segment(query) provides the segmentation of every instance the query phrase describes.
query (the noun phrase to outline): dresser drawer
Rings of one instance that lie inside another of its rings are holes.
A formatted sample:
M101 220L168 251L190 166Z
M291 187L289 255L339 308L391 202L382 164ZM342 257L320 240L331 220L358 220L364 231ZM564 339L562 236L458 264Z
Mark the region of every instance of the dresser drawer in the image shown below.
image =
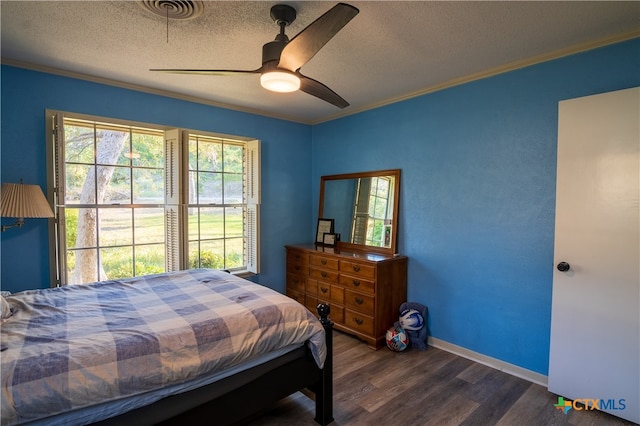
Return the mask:
M338 279L339 273L336 271L331 271L309 267L309 276L316 279L334 282L338 283Z
M344 324L349 327L356 331L369 335L373 334L374 326L374 322L373 317L356 312L349 309L345 309L344 316Z
M309 255L306 253L301 251L295 250L287 250L287 263L293 262L304 263L308 263L308 261Z
M374 315L374 297L360 293L357 293L349 290L345 290L345 306L352 308L368 315Z
M344 324L344 307L339 305L331 304L330 305L330 312L329 317L334 323L343 324Z
M313 296L317 296L318 290L318 281L314 279L308 278L306 281L305 290L306 288L306 293Z
M363 278L367 278L373 280L375 277L375 266L368 264L346 260L341 260L339 268L341 272L351 275Z
M306 278L302 276L295 274L287 273L286 278L286 287L297 291L304 292L305 290Z
M310 265L314 266L318 266L323 268L335 270L337 271L339 268L339 263L338 259L326 256L316 255L311 255L309 261Z
M366 280L358 277L341 274L339 278L340 284L349 289L354 289L365 292L373 294L375 289L375 283L372 281Z
M317 296L319 300L326 301L332 303L336 303L342 305L344 304L344 288L335 285L331 285L327 283L323 282L318 282L317 287Z
M344 304L344 292L345 292L344 288L343 288L339 286L332 286L331 289L331 296L330 298L332 303L334 303L342 305Z
M335 303L340 305L344 305L344 288L319 281L318 284L318 302Z
M286 267L286 271L292 273L307 275L308 273L308 264L305 262L303 262L287 261Z
M317 312L318 299L317 298L307 294L304 298L304 301L302 302L309 311L317 317L318 313Z
M306 275L308 274L308 255L301 251L291 250L287 251L286 262L286 268L287 272L296 273Z
M322 300L322 301L329 302L331 298L331 285L327 283L322 282L318 282L317 288L317 292L318 298Z
M299 303L304 305L305 301L305 297L304 293L303 293L287 288L286 293L287 296L295 300Z

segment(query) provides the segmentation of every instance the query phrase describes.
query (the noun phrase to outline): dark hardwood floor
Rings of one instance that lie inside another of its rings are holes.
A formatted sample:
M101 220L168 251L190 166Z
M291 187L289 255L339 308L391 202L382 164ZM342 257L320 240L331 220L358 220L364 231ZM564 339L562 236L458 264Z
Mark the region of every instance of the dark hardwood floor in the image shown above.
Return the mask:
M584 411L570 410L566 415L554 407L558 399L544 387L430 346L426 351L409 350L405 352L395 353L384 348L375 352L351 336L334 331L334 426L355 425L501 425L505 426L550 425L604 426L613 425L627 426L635 424L599 411ZM279 402L270 412L246 424L253 426L314 425L314 403L299 392Z

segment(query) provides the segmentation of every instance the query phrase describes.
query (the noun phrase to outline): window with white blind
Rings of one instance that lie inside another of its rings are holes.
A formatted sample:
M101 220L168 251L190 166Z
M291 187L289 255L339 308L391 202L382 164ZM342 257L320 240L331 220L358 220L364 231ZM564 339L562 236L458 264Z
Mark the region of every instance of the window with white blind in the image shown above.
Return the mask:
M50 112L48 116L53 130L51 185L53 189L56 218L52 236L56 250L56 261L52 268L57 285L76 284L200 267L229 270L233 272L259 272L259 166L260 162L259 141L184 130L75 115Z

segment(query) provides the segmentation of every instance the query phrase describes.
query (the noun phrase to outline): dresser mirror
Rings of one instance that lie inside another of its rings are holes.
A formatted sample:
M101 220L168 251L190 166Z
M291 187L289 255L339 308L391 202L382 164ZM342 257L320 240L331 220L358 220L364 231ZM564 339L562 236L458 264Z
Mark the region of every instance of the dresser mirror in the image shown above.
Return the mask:
M319 206L319 218L334 219L334 232L340 236L339 248L350 249L363 249L388 254L396 254L396 248L400 181L400 169L321 176Z

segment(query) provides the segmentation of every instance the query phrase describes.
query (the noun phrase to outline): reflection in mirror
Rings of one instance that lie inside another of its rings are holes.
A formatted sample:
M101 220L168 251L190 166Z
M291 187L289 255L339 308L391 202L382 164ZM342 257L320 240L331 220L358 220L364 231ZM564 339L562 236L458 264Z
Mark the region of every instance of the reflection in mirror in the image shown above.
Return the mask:
M342 246L345 243L358 246L365 246L385 252L395 253L400 170L387 170L378 172L369 172L327 176L321 177L320 203L319 217L335 219L335 232L340 234Z

